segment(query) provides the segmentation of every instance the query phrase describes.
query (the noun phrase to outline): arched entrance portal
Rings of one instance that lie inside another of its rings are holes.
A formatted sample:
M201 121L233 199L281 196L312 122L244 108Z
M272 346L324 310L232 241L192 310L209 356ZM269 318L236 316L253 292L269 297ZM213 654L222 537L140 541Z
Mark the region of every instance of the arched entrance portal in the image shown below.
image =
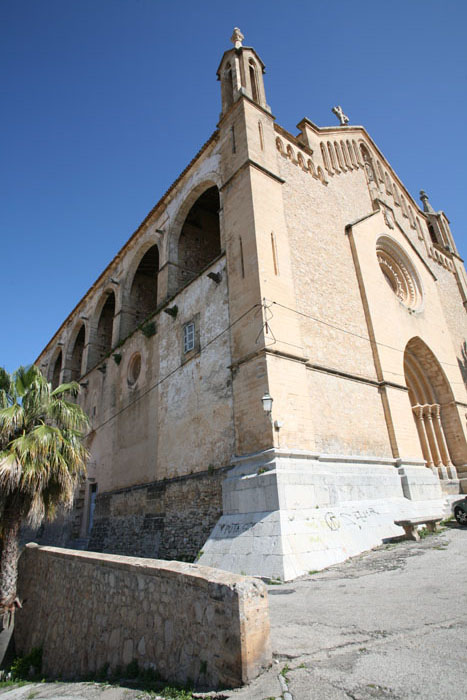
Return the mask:
M410 400L423 454L428 466L437 472L441 479L458 478L454 464L462 464L462 447L459 443L460 431L459 417L450 385L437 359L425 343L419 338L414 338L407 344L404 356L404 372Z

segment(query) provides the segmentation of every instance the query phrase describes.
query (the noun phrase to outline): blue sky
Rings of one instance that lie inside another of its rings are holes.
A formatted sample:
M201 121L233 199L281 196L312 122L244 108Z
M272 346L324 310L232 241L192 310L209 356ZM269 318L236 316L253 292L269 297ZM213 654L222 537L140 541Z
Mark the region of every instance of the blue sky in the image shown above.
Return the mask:
M467 256L467 234L464 222L467 92L467 44L465 37L467 2L398 0L388 3L355 0L351 2L243 1L231 3L142 0L0 0L0 82L2 105L0 116L0 223L4 301L0 309L0 364L10 370L34 360L53 333L148 212L214 130L220 113L220 93L215 71L235 25L243 30L246 45L254 46L265 63L267 99L279 124L296 134L295 126L305 115L320 126L337 124L330 107L341 103L352 124L363 124L414 197L425 188L435 209L445 210L462 256Z

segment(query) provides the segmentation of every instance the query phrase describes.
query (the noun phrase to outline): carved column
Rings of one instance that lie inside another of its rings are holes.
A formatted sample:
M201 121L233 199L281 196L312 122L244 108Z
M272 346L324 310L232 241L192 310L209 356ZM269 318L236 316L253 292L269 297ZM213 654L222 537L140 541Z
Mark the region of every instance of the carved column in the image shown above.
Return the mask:
M423 406L423 413L425 428L428 440L433 461L436 467L441 467L442 463L438 448L433 426L431 406L427 404Z
M425 430L425 427L423 419L423 406L419 405L412 406L412 408L419 437L422 449L423 456L427 463L427 466L431 468L434 466L432 459Z
M443 464L448 467L452 466L440 418L440 404L435 404L431 407L432 409L433 423Z

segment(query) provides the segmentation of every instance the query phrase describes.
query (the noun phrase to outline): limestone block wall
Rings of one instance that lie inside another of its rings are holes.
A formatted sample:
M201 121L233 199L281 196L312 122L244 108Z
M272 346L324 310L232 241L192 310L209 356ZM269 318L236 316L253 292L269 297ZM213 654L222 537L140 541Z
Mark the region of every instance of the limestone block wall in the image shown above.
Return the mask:
M88 547L91 551L125 554L130 552L136 556L194 561L222 513L222 481L224 477L225 469L155 482L110 492L98 496L91 535Z
M193 682L200 688L234 687L250 681L271 663L267 592L262 582L211 568L177 562L167 562L38 546L30 543L20 559L19 592L28 602L17 617L15 636L18 652L25 655L34 647L43 647L43 671L49 675L76 678L95 672L108 663L112 671L136 660L140 668L152 668L168 681L182 683Z
M312 413L316 436L315 443L317 451L329 454L373 455L383 457L392 454L381 399L376 386L316 371L308 371L309 392L311 397L319 397L319 400L311 400Z
M348 223L371 212L372 207L363 170L359 169L330 179L326 186L304 171L292 160L284 155L279 155L280 174L284 178L283 195L288 235L290 243L297 309L303 313L361 336L367 337L367 328L349 243L345 234L345 228ZM347 335L332 327L304 317L300 317L304 347L313 363L375 378L375 371L369 343L353 335ZM271 325L276 335L273 319Z
M391 456L391 449L377 383L377 379L359 287L351 250L345 230L348 223L371 212L372 206L364 171L361 167L350 169L336 177L326 174L326 182L313 176L302 166L306 155L281 132L277 153L280 176L286 181L282 189L296 300L289 306L298 310L303 316L272 306L273 318L269 321L276 339L283 340L282 325L279 321L279 312L300 320L303 351L308 371L308 390L313 429L312 449L332 453ZM365 413L358 406L367 406Z

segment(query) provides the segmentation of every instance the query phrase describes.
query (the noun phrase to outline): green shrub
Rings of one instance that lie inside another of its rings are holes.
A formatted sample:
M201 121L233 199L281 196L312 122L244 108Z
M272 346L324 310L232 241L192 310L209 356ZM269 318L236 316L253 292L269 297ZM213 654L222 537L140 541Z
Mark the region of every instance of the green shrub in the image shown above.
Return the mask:
M16 680L26 680L40 676L42 668L42 648L33 648L29 654L23 657L17 657L11 665L10 670L12 678Z

